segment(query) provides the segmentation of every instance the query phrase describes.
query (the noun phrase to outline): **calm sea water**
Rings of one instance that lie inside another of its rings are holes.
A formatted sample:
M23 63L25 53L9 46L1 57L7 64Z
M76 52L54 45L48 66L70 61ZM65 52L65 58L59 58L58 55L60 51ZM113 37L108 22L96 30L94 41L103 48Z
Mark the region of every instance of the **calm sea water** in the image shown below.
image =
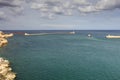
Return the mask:
M57 31L9 31L12 32L19 33L19 35L17 33L13 38L9 38L9 43L6 47L2 48L0 48L0 56L5 58L9 60L13 69L13 71L17 73L17 77L16 80L120 80L120 39L106 39L105 37L107 34L120 35L120 31L76 31L76 34L74 35L65 34L61 35L54 35L34 36L26 36L20 35L23 32L35 33L42 32L59 32ZM94 37L88 38L86 35L90 33ZM63 31L61 32L65 32L67 31Z

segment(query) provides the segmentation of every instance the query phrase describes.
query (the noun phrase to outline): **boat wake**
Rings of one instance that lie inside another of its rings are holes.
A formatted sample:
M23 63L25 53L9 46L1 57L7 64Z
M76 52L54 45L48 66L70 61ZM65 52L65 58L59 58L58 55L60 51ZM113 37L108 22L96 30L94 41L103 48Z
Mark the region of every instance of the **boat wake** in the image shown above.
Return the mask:
M38 33L32 34L26 33L23 35L28 36L40 36L45 35L49 35L62 34L75 34L74 30L73 32L61 32L49 33Z

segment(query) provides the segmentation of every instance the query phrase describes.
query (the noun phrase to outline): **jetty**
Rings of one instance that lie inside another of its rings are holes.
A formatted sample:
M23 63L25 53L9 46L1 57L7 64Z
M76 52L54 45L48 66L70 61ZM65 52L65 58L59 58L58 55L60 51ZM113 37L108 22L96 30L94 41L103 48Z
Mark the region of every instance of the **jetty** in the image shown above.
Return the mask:
M16 75L13 71L12 73L12 68L10 66L10 62L9 61L2 58L0 58L0 80L14 80L16 76Z
M13 33L7 34L6 34L1 31L0 32L0 47L1 47L5 46L8 42L7 38L14 36L13 35Z
M116 39L118 39L119 38L120 40L120 36L111 35L107 35L106 38L113 39L111 38Z

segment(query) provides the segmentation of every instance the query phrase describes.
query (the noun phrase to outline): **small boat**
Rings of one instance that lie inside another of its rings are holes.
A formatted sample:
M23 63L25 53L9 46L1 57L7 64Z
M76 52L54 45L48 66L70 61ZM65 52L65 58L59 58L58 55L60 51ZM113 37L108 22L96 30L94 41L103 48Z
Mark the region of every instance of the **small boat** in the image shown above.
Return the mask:
M69 32L69 34L75 34L75 31L71 31L73 32Z
M23 34L27 36L29 35L31 35L27 33Z
M86 35L89 37L92 37L92 35L90 34Z
M111 35L107 35L106 38L116 38L114 39L120 38L120 36Z

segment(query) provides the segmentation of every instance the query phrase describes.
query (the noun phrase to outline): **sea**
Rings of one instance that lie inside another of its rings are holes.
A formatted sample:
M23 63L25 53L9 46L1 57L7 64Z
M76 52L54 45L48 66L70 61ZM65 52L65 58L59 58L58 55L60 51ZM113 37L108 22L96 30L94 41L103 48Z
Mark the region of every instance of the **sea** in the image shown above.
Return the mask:
M10 61L10 62L13 72L15 72L17 76L15 80L120 80L120 39L108 39L104 37L109 34L114 35L120 35L120 31L118 30L74 30L77 34L56 34L33 36L26 36L22 35L26 32L29 33L44 33L65 32L69 32L73 30L6 30L5 32L7 33L12 32L14 33L14 37L8 38L9 43L5 47L1 48L0 49L0 57L2 57ZM91 34L91 37L88 37L88 34Z

